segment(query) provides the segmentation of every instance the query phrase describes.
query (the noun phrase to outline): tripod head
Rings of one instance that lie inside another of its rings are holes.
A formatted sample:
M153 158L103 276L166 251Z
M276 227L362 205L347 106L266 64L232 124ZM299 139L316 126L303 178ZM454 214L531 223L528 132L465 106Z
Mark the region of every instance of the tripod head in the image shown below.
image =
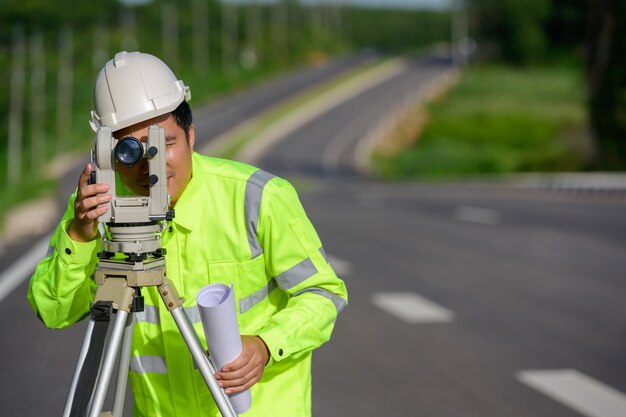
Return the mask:
M148 139L145 143L132 136L116 139L112 135L110 128L103 126L97 129L94 149L92 151L92 161L96 169L92 172L91 182L108 184L112 197L106 213L98 218L98 222L109 227L110 239L103 234L101 258L109 258L119 252L127 254L130 261L142 261L151 256L161 257L164 253L160 241L159 233L162 229L165 221L171 220L174 216L174 211L169 209L169 196L167 192L165 128L153 124L148 130ZM118 167L123 166L131 168L146 164L148 169L141 172L146 177L139 180L139 184L145 187L147 195L131 195L122 187L118 186Z

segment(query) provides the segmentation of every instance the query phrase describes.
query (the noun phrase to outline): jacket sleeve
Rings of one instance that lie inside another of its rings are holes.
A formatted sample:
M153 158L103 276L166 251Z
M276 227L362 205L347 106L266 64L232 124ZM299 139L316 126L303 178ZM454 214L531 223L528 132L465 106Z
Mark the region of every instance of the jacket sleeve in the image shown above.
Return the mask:
M74 215L73 203L76 195L71 196L68 207L60 223L55 230L51 238L47 255L37 266L31 279L28 294L29 302L34 311L48 328L62 328L70 325L85 317L89 312L95 289L95 282L91 277L95 268L99 240L83 243L74 241L67 235L67 229Z
M337 317L347 303L347 291L344 282L338 278L327 260L319 238L305 212L293 187L287 181L274 177L265 187L261 204L257 233L264 252L266 268L281 289L289 295L286 307L276 313L258 333L268 347L273 361L280 361L293 355L297 355L311 351L329 340Z

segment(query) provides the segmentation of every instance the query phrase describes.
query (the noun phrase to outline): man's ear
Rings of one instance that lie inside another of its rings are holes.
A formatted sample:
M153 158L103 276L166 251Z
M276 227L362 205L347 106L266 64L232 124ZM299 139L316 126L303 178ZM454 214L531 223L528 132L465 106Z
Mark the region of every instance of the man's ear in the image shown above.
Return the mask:
M195 142L195 134L194 125L192 124L189 128L188 140L189 146L191 151L193 151Z

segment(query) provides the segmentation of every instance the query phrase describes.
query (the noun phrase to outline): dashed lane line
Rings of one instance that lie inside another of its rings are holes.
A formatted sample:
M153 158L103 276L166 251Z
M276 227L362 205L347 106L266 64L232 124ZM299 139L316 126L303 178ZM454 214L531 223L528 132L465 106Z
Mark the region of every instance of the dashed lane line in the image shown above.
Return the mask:
M496 225L500 223L500 217L499 212L495 210L463 205L456 207L454 217L458 220L466 222L487 225Z
M454 313L450 310L431 301L413 292L381 292L372 295L372 301L374 305L386 312L410 324L432 323L451 322L454 318Z
M348 262L344 260L335 257L331 255L327 255L328 261L337 275L341 277L350 275L352 271L352 265Z
M18 286L24 281L30 277L40 260L45 257L48 247L50 236L46 236L34 245L31 250L15 261L6 269L0 273L0 303Z
M555 370L530 370L520 371L516 377L519 381L544 394L578 412L588 417L626 417L626 395L621 392L574 369L559 369Z

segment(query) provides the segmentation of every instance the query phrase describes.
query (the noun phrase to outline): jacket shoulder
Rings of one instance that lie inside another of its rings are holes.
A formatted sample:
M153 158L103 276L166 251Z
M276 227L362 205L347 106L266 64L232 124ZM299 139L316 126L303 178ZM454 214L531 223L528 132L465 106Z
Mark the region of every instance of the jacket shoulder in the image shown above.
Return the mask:
M228 180L240 181L253 184L270 192L278 192L282 189L292 189L291 184L286 180L271 173L265 171L259 168L242 162L203 155L194 153L194 169L198 169L204 174L218 176Z
M193 157L194 170L198 170L206 175L212 175L234 180L246 181L256 172L260 169L251 165L236 161L214 157L205 156L194 152Z

